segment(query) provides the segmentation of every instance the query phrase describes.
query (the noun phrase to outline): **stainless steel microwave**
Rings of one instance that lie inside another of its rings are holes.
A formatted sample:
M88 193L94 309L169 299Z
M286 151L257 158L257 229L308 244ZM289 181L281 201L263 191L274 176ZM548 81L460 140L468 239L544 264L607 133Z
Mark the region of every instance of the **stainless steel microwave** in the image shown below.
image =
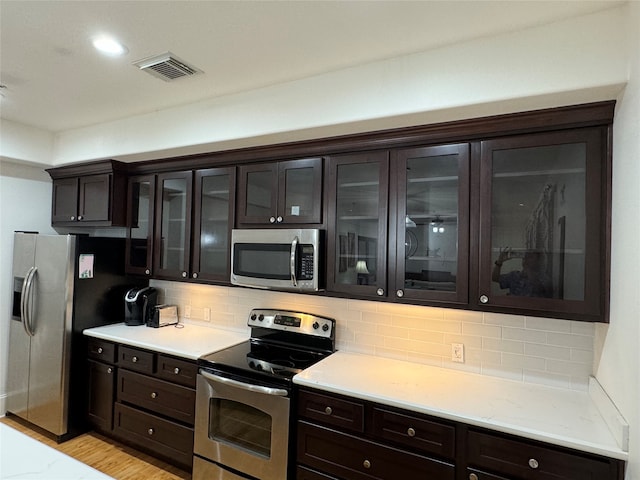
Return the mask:
M301 291L317 291L323 288L322 279L325 270L322 264L323 252L323 232L318 229L233 229L232 234L231 259L231 283L235 285L267 289Z

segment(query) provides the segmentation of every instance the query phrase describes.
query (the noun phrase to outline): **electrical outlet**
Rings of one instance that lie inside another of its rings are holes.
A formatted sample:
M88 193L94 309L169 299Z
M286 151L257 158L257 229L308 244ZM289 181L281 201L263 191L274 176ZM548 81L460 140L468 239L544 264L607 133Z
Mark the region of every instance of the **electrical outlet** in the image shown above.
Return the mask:
M464 344L460 343L452 343L451 346L451 360L454 362L464 363Z
M191 305L185 305L184 312L184 317L188 319L191 318Z
M204 310L204 319L206 322L210 322L211 320L211 311L209 307L205 307Z

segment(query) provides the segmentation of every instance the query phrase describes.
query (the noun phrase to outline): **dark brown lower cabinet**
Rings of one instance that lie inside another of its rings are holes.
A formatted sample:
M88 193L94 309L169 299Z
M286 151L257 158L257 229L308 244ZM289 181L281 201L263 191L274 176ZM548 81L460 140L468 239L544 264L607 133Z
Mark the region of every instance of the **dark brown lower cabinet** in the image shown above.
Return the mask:
M114 366L91 360L89 360L89 388L88 419L91 425L98 430L108 432L112 430L113 426L113 406L116 374L116 370Z

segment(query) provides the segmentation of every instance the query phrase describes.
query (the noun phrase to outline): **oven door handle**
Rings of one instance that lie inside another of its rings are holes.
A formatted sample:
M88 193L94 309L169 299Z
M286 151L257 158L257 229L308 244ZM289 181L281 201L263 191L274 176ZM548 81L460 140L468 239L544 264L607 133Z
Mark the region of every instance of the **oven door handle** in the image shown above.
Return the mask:
M212 381L239 388L244 390L276 396L287 396L288 394L287 390L283 389L267 387L258 385L250 384L212 374L201 370L200 373L205 379Z

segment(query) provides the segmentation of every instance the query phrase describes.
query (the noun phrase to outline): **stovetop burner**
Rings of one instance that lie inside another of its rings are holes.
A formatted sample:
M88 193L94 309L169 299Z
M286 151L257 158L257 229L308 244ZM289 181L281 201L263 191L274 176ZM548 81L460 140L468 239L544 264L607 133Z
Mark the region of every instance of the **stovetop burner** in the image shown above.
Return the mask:
M247 322L251 329L251 340L202 357L198 361L200 367L232 376L249 378L263 382L290 383L293 376L335 351L335 320L297 312L261 309L253 309Z

